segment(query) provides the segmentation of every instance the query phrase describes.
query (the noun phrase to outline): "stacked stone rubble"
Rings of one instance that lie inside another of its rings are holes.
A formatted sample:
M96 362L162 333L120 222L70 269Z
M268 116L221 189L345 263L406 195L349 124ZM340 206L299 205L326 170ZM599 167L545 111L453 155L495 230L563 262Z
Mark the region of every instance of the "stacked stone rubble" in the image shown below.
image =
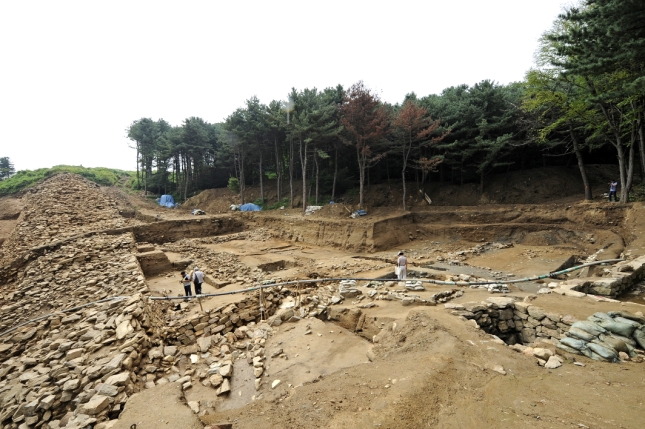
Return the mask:
M575 319L570 316L562 316L558 314L546 311L534 305L524 302L515 302L512 298L500 297L490 297L487 301L479 302L470 302L458 304L445 304L446 308L452 309L452 314L476 321L483 330L500 338L508 344L522 343L527 344L535 342L539 337L555 342L562 338Z
M117 417L129 396L140 389L141 383L136 371L151 344L151 340L147 332L152 332L156 317L145 304L145 297L139 293L127 299L111 301L85 307L74 312L54 315L34 325L30 325L15 333L10 339L11 348L2 349L0 371L0 420L5 428L32 427L77 429Z
M116 295L130 295L145 286L143 276L133 252L134 240L130 233L114 236L97 235L73 240L55 250L30 261L13 277L11 282L0 289L0 332L20 323L38 316Z
M0 248L0 260L6 267L15 257L20 257L33 248L74 236L89 232L123 227L138 224L137 220L121 217L116 203L95 184L77 175L71 174L59 174L32 187L23 198L24 207L19 218L18 223L11 235Z

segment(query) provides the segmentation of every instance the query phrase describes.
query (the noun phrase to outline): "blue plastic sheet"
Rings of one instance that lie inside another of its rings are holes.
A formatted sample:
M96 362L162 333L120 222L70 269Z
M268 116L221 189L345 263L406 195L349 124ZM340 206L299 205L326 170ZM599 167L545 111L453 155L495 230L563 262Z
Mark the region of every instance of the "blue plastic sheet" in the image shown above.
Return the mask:
M263 209L259 206L251 203L248 203L241 206L239 207L240 211L246 211L244 212L251 211L260 211Z
M159 200L159 205L170 208L174 208L177 204L175 204L174 198L170 195L162 195Z

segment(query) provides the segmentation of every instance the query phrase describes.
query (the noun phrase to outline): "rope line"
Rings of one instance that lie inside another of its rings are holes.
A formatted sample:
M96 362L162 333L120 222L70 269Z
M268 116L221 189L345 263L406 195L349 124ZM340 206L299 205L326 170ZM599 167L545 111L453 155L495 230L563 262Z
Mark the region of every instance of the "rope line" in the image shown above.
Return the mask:
M551 278L590 266L606 263L625 261L623 259L610 259L608 260L596 261L554 272L537 276L528 277L520 279L500 281L483 281L477 282L455 281L444 281L428 279L418 279L410 278L405 281L416 281L440 285L463 286L479 285L498 284L508 284L533 281L547 278ZM262 285L262 284L243 289L231 291L198 295L201 297L213 297L231 295L279 286L298 285L306 283L315 283L337 281L347 280L366 281L379 281L384 282L396 280L385 278L367 278L335 277L333 278L328 278L292 281ZM149 297L150 300L172 300L193 299L197 296L179 296L175 297Z

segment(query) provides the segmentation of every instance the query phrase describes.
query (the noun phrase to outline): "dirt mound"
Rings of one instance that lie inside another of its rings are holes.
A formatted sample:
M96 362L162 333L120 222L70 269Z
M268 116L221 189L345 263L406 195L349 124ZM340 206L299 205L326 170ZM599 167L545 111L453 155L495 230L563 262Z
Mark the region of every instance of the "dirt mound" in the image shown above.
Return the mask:
M9 262L34 247L43 245L67 237L71 237L86 232L116 228L139 223L133 219L127 219L121 216L115 202L108 196L100 191L99 186L77 175L71 174L60 174L47 179L32 188L22 199L23 208L16 227L0 249L0 259Z
M537 169L514 171L504 174L486 176L483 195L480 191L480 183L469 183L459 184L458 177L454 178L455 182L432 182L426 184L425 191L432 200L432 206L465 206L495 204L519 204L572 203L584 199L584 188L577 166L570 167L548 167ZM204 191L188 200L183 206L189 208L199 208L211 213L226 212L231 204L240 204L239 196L226 188L218 188ZM365 206L371 209L384 206L402 206L402 188L400 180L393 180L384 183L365 187ZM602 200L602 194L607 192L607 183L618 175L617 166L611 165L587 165L587 171L595 199ZM406 205L410 209L422 209L429 206L415 183L409 180ZM336 201L355 209L359 200L355 188L347 193L336 197ZM266 180L264 186L265 201L273 205L277 200L275 180ZM245 193L245 202L252 202L260 197L259 185L247 186ZM301 183L297 181L294 185L294 207L300 207L302 199ZM328 217L342 217L342 211L328 210ZM328 205L321 195L317 205ZM289 197L287 188L281 198Z

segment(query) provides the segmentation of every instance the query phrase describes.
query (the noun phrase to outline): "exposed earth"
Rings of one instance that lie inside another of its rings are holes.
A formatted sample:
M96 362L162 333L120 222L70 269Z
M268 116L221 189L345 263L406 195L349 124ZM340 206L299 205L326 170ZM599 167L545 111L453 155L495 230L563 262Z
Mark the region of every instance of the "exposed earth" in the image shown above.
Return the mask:
M227 189L207 190L176 209L162 209L151 199L115 188L101 188L73 174L52 177L20 196L0 198L0 427L6 428L241 428L430 428L641 428L644 417L645 357L638 335L644 331L645 204L610 205L600 196L613 171L607 166L591 166L596 200L582 202L574 173L565 168L527 171L521 176L491 178L484 197L468 186L433 186L431 205L412 195L409 212L401 210L397 193L380 185L368 193L368 216L349 218L355 208L348 196L309 215L290 208L251 213L231 212L229 206L240 201ZM179 272L197 266L206 274L203 294L221 294L197 299L171 299L183 295ZM610 329L585 341L580 353L566 345L566 338L581 342L576 326L596 313L594 329L609 322L629 331L622 337ZM625 259L543 279L502 285L504 281L550 273L582 263L610 259ZM400 249L409 257L409 278L423 279L424 284L396 282L392 270ZM588 350L613 344L615 357L602 358ZM324 278L384 279L340 284L340 280L316 282ZM250 287L284 282L296 283L246 291ZM475 281L494 283L494 288L469 286ZM193 208L203 209L207 215L191 216ZM275 190L267 185L266 194L275 199ZM257 198L254 186L246 200Z

